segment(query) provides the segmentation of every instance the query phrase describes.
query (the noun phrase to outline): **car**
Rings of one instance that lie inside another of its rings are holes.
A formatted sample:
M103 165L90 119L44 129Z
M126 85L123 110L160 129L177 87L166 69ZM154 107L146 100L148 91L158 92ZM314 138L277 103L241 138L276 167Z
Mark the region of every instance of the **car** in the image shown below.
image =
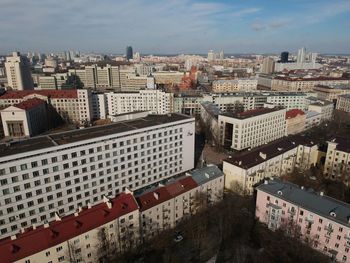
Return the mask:
M183 240L183 236L181 234L177 234L174 239L174 243L175 241L177 243L182 241Z

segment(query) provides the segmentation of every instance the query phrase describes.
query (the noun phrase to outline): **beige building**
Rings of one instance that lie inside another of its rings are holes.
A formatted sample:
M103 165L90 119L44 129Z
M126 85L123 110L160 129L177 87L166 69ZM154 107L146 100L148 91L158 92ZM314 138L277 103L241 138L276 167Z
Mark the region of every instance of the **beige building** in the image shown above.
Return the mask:
M262 108L246 111L239 113L230 113L220 114L218 118L220 133L220 144L229 147L236 150L242 150L259 146L270 142L285 136L286 128L285 118L286 110L283 108Z
M327 142L328 144L327 153L324 168L324 174L330 178L337 179L342 181L348 185L350 178L350 140L348 136L347 138L341 137L337 137Z
M350 113L350 96L349 94L347 95L343 95L339 96L337 101L336 108L338 110L344 111L345 112Z
M28 137L32 136L37 135L46 130L48 126L47 111L46 102L42 100L36 98L32 98L19 103L1 110L1 119L5 137L19 138Z
M301 110L297 109L293 109L286 112L286 135L290 135L300 133L305 130L306 120L306 114Z
M295 168L306 169L316 165L319 159L320 152L316 143L301 136L292 136L263 146L253 150L244 152L241 154L236 155L223 161L223 170L225 177L225 188L241 193L253 194L254 186L265 178L268 177L278 177L292 172Z
M109 256L124 251L137 244L139 237L139 215L138 206L132 194L128 193L123 193L111 200L104 197L104 202L92 207L88 204L85 208L81 208L73 214L62 218L56 215L56 221L51 222L39 227L33 226L26 229L21 229L20 233L14 235L9 238L0 240L1 263L14 263L71 262L81 262L90 263L101 262ZM109 253L105 250L105 245L110 249Z
M211 165L195 170L186 174L187 176L175 181L147 192L137 197L140 208L140 224L142 227L142 238L147 239L152 237L163 230L175 227L180 221L189 217L200 209L202 204L209 205L217 201L222 199L223 195L224 181L223 172L216 166Z
M48 90L14 91L9 91L4 94L0 97L0 107L6 107L14 105L32 98L37 98L47 102L48 105L54 107L56 111L60 114L62 118L69 122L71 122L79 124L83 124L91 121L92 117L91 102L91 94L88 90L84 89L80 89L78 90Z
M158 72L153 72L152 75L155 79L155 83L157 84L176 85L174 84L178 85L181 84L184 74L183 72L173 71L156 71Z
M340 95L349 94L350 94L350 86L348 85L338 85L332 86L316 85L313 89L313 91L317 93L317 98L320 99L334 102L337 101L337 100Z
M320 100L316 99L318 100L316 100L309 104L308 109L310 111L320 113L321 117L321 122L331 120L333 117L333 113L334 105L332 102Z
M257 89L257 79L253 78L245 78L241 79L225 79L213 81L212 87L212 91L215 92L222 92L243 91L253 91Z
M6 60L5 65L7 78L8 82L8 86L14 90L29 90L34 88L32 77L31 78L30 65L28 59L25 57L21 56L19 52L13 52L12 56L7 57Z

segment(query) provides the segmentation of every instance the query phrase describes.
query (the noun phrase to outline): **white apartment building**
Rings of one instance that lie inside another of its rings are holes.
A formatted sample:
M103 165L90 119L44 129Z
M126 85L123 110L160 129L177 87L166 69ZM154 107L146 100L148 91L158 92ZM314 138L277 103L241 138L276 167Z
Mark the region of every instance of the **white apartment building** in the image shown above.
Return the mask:
M116 115L136 111L147 111L151 112L155 114L167 114L173 112L173 94L164 92L160 90L141 90L137 92L119 93L106 93L105 95L107 99L108 111L108 115Z
M322 114L318 112L314 111L306 111L305 114L306 112L305 128L306 130L320 125L322 121Z
M14 90L29 90L34 88L32 77L31 78L30 65L28 59L25 57L21 56L19 52L13 52L12 56L6 57L5 67L8 84L8 86Z
M206 203L209 205L222 199L224 186L224 177L222 172L216 165L211 165L186 173L186 176L163 186L148 191L137 197L140 209L140 222L142 233L142 238L147 239L152 237L163 230L175 227L180 221L189 217L194 214L200 209L201 202ZM206 200L200 200L201 198Z
M316 112L321 114L321 122L331 120L333 117L333 113L334 105L333 103L329 101L318 100L314 102L309 104L308 109L310 111Z
M84 209L77 210L74 214L64 217L56 216L56 220L38 227L34 225L26 229L21 229L20 233L13 234L10 238L0 240L1 263L24 263L47 262L82 262L89 263L102 262L107 255L104 245L108 245L111 253L117 253L122 252L135 245L139 238L139 213L138 206L132 194L128 193L122 193L117 197L110 200L106 197L100 204L93 206L89 205Z
M337 101L336 108L338 110L343 111L349 113L350 113L350 94L346 95L343 95L339 96Z
M254 186L265 178L268 177L279 177L291 172L297 167L301 169L308 169L318 163L319 157L318 147L316 143L301 136L292 136L263 146L253 150L244 152L241 154L233 156L223 161L223 171L225 175L225 188L242 193L252 194L254 190Z
M348 186L350 178L349 179L350 171L350 139L342 137L337 137L327 142L328 144L327 153L324 168L324 174L330 178L340 180L344 182Z
M285 120L286 110L283 108L261 108L252 110L237 113L219 114L218 120L220 131L220 138L221 145L237 150L242 150L259 146L270 142L285 136L286 126Z
M41 133L42 132L47 130L48 126L47 109L46 102L37 98L33 98L14 105L1 110L1 115L2 125L4 132L5 137L19 138L30 137Z
M84 89L80 89L76 90L33 90L13 91L9 91L4 94L0 97L0 107L8 107L20 103L29 99L36 98L46 101L48 105L54 107L56 111L60 114L63 119L67 121L79 124L83 124L91 121L92 117L91 102L91 94L88 90Z
M106 119L108 115L107 97L106 97L105 93L94 93L94 91L91 95L92 105L92 115L93 119Z
M239 79L225 79L213 81L212 87L212 91L215 92L222 92L243 91L252 91L257 89L257 79L255 78L243 78Z
M146 117L134 120L54 134L2 145L0 147L0 235L4 237L17 232L20 227L27 227L34 224L52 220L56 212L61 216L89 203L94 204L101 200L103 195L113 196L123 191L127 188L134 190L160 181L194 168L194 149L195 119L187 116L176 114L171 115L150 115Z

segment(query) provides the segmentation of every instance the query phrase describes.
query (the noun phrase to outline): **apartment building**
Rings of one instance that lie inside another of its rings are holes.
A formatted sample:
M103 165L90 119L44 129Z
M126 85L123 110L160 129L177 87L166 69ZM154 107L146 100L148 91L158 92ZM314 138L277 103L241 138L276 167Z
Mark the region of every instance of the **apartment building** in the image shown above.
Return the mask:
M307 111L304 113L306 113L305 130L307 130L311 128L316 127L320 125L322 121L322 114L318 112L314 111Z
M349 224L350 212L350 205L340 201L324 195L323 192L317 193L311 189L307 189L288 182L283 182L277 179L266 181L255 189L257 190L255 216L260 222L264 223L272 230L280 229L288 235L292 235L307 241L311 247L329 256L332 261L341 262L349 262L350 236L350 228Z
M315 112L320 113L321 117L321 122L331 120L333 117L333 113L334 105L332 102L328 101L321 100L317 100L317 101L310 103L307 110Z
M111 250L110 253L117 253L128 249L131 245L135 245L139 238L139 215L138 206L132 194L128 193L122 193L116 197L110 200L106 198L99 204L95 206L89 205L83 209L78 210L73 214L63 217L56 216L55 221L38 226L34 225L29 228L23 229L18 234L14 234L10 237L0 240L0 244L1 262L6 263L58 262L83 262L90 263L101 262L106 255L106 251L103 247L106 243Z
M194 145L195 123L194 118L178 114L171 115L149 115L143 118L100 126L43 136L12 143L0 145L0 234L4 237L17 232L19 228L53 219L56 212L61 216L89 203L94 204L100 201L103 196L113 196L123 191L127 188L133 190L152 184L194 168Z
M302 110L298 109L293 109L286 112L286 135L290 135L300 133L305 130L306 120L306 115Z
M201 207L202 202L209 205L222 199L223 195L224 181L224 177L222 171L216 166L211 165L186 173L186 176L163 186L150 190L143 194L137 197L140 209L140 223L142 231L142 238L145 239L152 237L161 231L176 226L182 220L197 212Z
M19 103L1 110L1 115L2 125L4 132L5 137L20 138L29 137L40 134L42 132L46 131L48 127L47 109L46 102L42 100L36 98L32 98Z
M343 111L349 113L350 113L350 94L346 94L348 95L343 95L339 96L337 101L336 108L338 110Z
M213 103L205 101L201 103L201 112L200 117L205 129L206 136L206 140L212 140L216 143L219 144L220 140L220 135L219 130L220 132L218 121L218 117L221 113L220 109L213 104Z
M336 137L326 143L328 143L327 153L324 168L324 174L330 178L340 180L344 182L345 184L349 184L350 176L350 139L342 137Z
M29 61L26 57L22 56L21 56L19 52L13 52L11 56L6 57L5 67L8 84L9 87L14 90L30 90L34 88L32 77L31 78L30 65Z
M222 79L213 81L212 86L212 91L215 92L224 92L245 91L252 91L257 89L257 79L253 78L243 78L239 79Z
M318 149L318 145L313 141L301 136L291 136L246 152L233 156L223 161L223 171L225 175L225 188L230 189L239 193L245 193L252 194L254 190L254 186L265 178L270 177L278 177L293 172L295 168L298 168L304 170L316 165L319 161L321 154Z
M136 111L147 111L151 112L155 114L167 114L173 112L173 94L169 93L159 90L141 90L137 92L119 93L107 93L105 94L107 102L109 115L116 115Z
M315 86L324 85L322 86L350 85L350 79L341 77L337 78L338 77L330 77L326 76L312 77L290 76L286 76L270 75L260 74L258 78L258 84L269 89L279 91L304 92L313 91Z
M338 85L332 86L316 85L313 89L313 91L317 93L317 98L324 100L335 102L336 102L339 96L341 95L350 94L350 85Z
M285 136L286 126L285 120L286 110L283 108L260 108L238 113L228 113L220 114L218 118L220 133L220 141L221 145L237 150L242 150L259 146L270 142Z
M92 118L96 120L99 119L106 119L108 115L108 111L107 98L105 93L102 93L92 92L91 96L92 104Z
M174 112L180 113L192 116L200 114L201 110L200 105L202 101L203 103L203 94L195 94L177 93L179 94L174 94Z
M48 105L53 107L62 118L68 122L82 124L86 122L90 122L92 118L91 107L91 94L88 90L82 89L77 90L33 90L13 91L9 91L4 94L0 96L0 107L3 108L11 106L33 98L37 98L45 101Z
M185 76L183 72L173 71L155 71L157 72L153 72L152 75L155 79L155 83L157 84L172 85L178 85L182 83L182 80L184 76Z

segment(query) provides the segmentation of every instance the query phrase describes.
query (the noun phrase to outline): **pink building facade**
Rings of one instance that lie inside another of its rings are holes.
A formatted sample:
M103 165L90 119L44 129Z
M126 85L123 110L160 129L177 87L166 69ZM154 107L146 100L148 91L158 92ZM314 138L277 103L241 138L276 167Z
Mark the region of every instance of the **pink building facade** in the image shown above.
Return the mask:
M266 181L261 185L257 187L256 208L255 215L260 222L264 223L272 230L280 229L284 230L287 234L300 237L301 240L307 243L314 248L329 256L333 259L339 262L350 262L350 205L319 193L298 186L290 183L275 179Z

